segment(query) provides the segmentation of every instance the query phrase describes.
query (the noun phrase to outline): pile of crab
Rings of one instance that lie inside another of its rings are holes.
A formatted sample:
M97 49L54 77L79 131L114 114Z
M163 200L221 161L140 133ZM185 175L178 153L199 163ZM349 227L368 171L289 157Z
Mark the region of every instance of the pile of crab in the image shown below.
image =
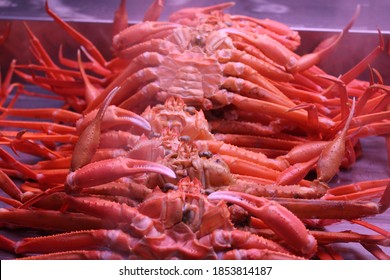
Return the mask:
M36 63L21 66L13 62L1 88L0 181L4 193L0 198L5 207L0 209L0 227L9 231L36 229L41 236L17 239L0 235L0 249L26 259L341 259L331 245L335 243L357 242L379 259L390 258L381 248L389 245L389 232L365 221L364 217L382 214L390 205L389 179L361 182L329 189L328 182L343 168L350 168L361 153L359 139L369 136L385 136L390 134L389 87L383 84L379 73L373 69L370 83L355 79L383 50L383 41L354 68L337 78L327 74L315 65L336 45L353 23L354 18L339 35L329 38L313 53L300 56L293 51L300 45L299 35L281 23L224 13L233 3L181 10L171 15L169 22L158 22L164 1L154 1L142 22L128 27L125 12L125 1L121 1L115 20L116 34L113 38L113 58L107 61L91 42L58 17L46 4L47 13L82 46L75 61L60 56L61 66L53 62L30 28L26 25ZM61 108L18 108L18 99L27 93L30 98L56 98L64 102ZM370 229L372 234L327 231L325 225L343 221ZM25 86L10 81L13 73L53 93L48 95L26 91ZM34 161L26 162L22 155L34 156Z

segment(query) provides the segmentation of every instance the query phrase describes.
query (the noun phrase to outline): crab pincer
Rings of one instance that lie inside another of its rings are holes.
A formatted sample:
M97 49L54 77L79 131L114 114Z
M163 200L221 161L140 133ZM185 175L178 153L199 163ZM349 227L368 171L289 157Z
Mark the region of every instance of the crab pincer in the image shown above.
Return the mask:
M317 249L317 241L308 231L300 219L287 209L276 202L268 200L268 199L238 192L226 191L217 191L208 196L208 200L223 200L230 203L233 203L242 207L252 215L262 220L266 224L280 237L287 243L289 247L306 257L310 257L314 255Z
M129 158L120 157L116 158L103 160L86 165L68 174L66 184L66 192L73 192L81 190L82 188L94 186L108 183L120 178L134 174L150 172L155 172L166 176L172 178L176 177L175 173L169 168L161 164L142 160L136 160Z

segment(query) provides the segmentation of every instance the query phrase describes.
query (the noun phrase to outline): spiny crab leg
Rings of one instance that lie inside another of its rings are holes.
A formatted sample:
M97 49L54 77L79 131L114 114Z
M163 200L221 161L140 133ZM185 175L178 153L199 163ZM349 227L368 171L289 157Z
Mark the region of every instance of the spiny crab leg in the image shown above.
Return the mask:
M277 203L261 197L257 197L243 193L227 191L217 191L208 196L208 200L224 200L228 202L236 204L242 207L251 214L261 219L265 223L293 249L308 257L312 256L316 251L317 247L317 243L315 239L308 231L300 219L284 207Z
M136 208L128 206L129 205L109 201L102 199L90 197L78 197L68 196L67 200L70 208L82 213L114 222L125 222L130 228L130 230L135 237L150 237L161 236L162 225L160 221L151 218L139 212Z
M3 250L9 252L14 252L15 250L15 248L16 242L4 236L0 235L0 250Z
M77 231L49 236L47 237L40 237L26 238L16 243L15 250L16 254L35 253L54 253L60 251L68 251L77 250L81 248L88 250L98 249L103 247L112 249L120 252L131 253L131 248L133 248L138 239L134 238L120 230L114 230L99 229L95 230L89 230Z
M317 200L305 199L292 199L277 198L273 199L291 211L296 215L301 218L330 219L355 219L363 217L382 213L390 207L390 184L388 184L382 195L381 200L377 203L366 201L357 200L355 201L347 201L325 200L321 199Z

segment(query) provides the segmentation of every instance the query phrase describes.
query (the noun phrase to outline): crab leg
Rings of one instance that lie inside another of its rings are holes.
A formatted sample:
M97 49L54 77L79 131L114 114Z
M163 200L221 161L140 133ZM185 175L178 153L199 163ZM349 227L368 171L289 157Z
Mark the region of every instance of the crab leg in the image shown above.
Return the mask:
M14 73L15 73L16 61L17 60L13 59L10 64L4 80L2 80L2 77L0 73L0 95L1 99L0 102L0 106L2 106L7 99L7 98L14 88L22 89L23 87L21 84L17 83L11 83L11 80Z
M39 40L34 34L25 22L25 27L29 36L31 43L33 53L37 60L43 65L58 70L59 68L53 61L50 57L49 55L43 47ZM68 78L61 74L56 72L49 72L50 71L47 72L49 76L63 81L70 79Z
M84 250L78 250L76 251L60 252L48 254L38 255L31 256L22 258L18 258L18 260L120 260L125 259L120 255L112 252L106 251L90 250L92 251Z
M102 66L106 66L106 61L102 55L92 43L86 38L74 29L68 24L65 22L49 8L48 3L48 1L45 2L45 7L46 11L64 30L73 38L85 47L89 54L91 54L94 59Z
M293 249L305 256L311 257L316 251L317 247L317 243L315 239L308 231L299 218L298 218L286 208L275 202L267 199L242 193L226 191L217 191L208 196L208 200L224 200L228 202L236 204L242 207L251 214L261 219L265 223Z
M78 113L58 108L38 108L40 109L32 108L25 109L21 108L1 108L0 106L0 110L8 116L14 116L27 118L42 119L50 119L56 122L75 123L82 116Z
M147 10L144 15L143 21L157 21L159 18L161 14L164 7L164 0L155 0L150 6Z
M81 59L81 54L79 50L77 53L77 58L81 74L84 82L85 88L85 99L87 104L89 104L99 96L101 92L101 90L98 90L90 81L86 73L83 65Z
M275 170L268 167L264 166L245 160L227 155L221 155L221 156L226 163L228 165L231 172L237 174L245 175L267 179L275 181L279 174L279 172Z
M148 53L143 53L132 60L132 63L129 63L127 67L123 69L107 87L102 91L100 95L89 104L88 105L85 111L87 113L99 107L99 106L113 89L119 85L120 85L120 89L118 93L114 99L112 103L117 104L126 99L128 93L139 87L140 81L146 80L148 81L157 79L157 78L152 71L153 67L160 65L163 59L163 56L157 53L153 53L147 52ZM146 67L151 67L149 68L143 69Z
M278 175L275 181L277 185L287 185L298 184L313 168L317 162L319 158L315 158L307 162L301 163L297 163L288 167L279 174Z
M331 219L355 219L371 215L374 215L382 213L388 209L390 205L390 185L389 183L382 195L379 203L364 201L350 201L324 200L320 199L318 200L277 198L273 199L291 211L296 215L301 218Z
M308 115L306 111L300 110L288 112L290 108L265 101L252 99L241 96L235 94L231 103L240 109L244 110L265 112L271 116L289 120L290 121L299 124L302 128L307 127ZM332 120L320 116L319 121L319 131L327 131L335 125Z
M125 177L121 179L114 182L100 185L83 189L80 194L95 194L108 196L109 195L114 196L118 196L127 197L138 201L142 201L153 191L143 184L139 184L134 182L129 178Z
M165 259L174 256L189 259L194 259L216 258L212 247L202 244L196 240L194 234L183 224L179 224L173 227L177 230L169 229L163 234L156 237L145 236L141 236L142 238L135 238L127 234L120 230L92 230L60 234L47 237L27 238L16 244L16 253L52 253L58 251L72 252L72 250L80 250L81 247L84 250L98 250L107 248L116 252L138 258L147 259ZM180 244L185 244L185 246L180 246Z
M236 134L225 134L215 133L214 135L215 139L219 140L232 145L247 147L270 148L276 148L289 150L296 146L300 144L301 142L295 140L284 139L280 139L272 137L266 137L251 135L243 135L238 138Z
M23 196L23 195L22 191L18 188L14 182L10 179L6 173L4 173L0 168L0 185L2 190L12 198L18 200L20 202Z
M354 194L366 191L375 190L375 192L379 189L385 188L390 181L390 178L385 178L387 179L383 179L366 181L344 185L332 188L330 188L327 192L326 196L323 198L331 200L337 200L337 199L341 200L350 196L354 196Z
M338 171L345 154L346 149L345 145L347 134L352 117L353 117L355 105L355 101L353 99L352 107L349 115L345 123L344 127L336 137L324 148L319 157L316 168L318 180L326 182L333 178Z
M379 38L380 40L379 45L372 50L367 56L350 70L342 75L341 75L340 79L346 84L350 83L351 81L357 77L375 60L384 49L384 40L380 30L378 30L379 34Z
M268 57L280 65L285 67L296 64L297 60L293 52L290 51L280 43L277 41L264 34L256 34L254 33L241 31L237 29L229 28L224 28L226 29L221 29L230 35L239 37L255 46L259 49Z
M223 253L219 255L219 258L226 260L302 260L304 259L293 255L266 249L235 249L230 251Z
M290 107L296 105L292 101L285 96L282 96L279 91L271 90L265 79L260 78L248 77L250 75L239 75L242 77L246 76L251 81L240 78L234 77L228 77L224 79L222 86L223 88L228 90L254 99L258 99L270 102L284 106ZM235 73L229 71L230 75L232 75ZM258 74L252 73L256 76Z
M201 243L214 248L214 250L218 251L236 249L267 249L271 250L285 253L289 253L287 250L275 242L264 238L246 231L236 230L229 231L227 230L214 230L213 232L199 239Z
M216 53L219 62L224 63L229 62L227 61L234 62L239 62L249 66L255 70L260 74L273 80L279 81L286 82L290 81L294 79L293 75L284 71L281 67L277 67L265 61L259 59L250 55L245 52L233 49L226 49L222 50L218 50Z
M140 43L150 36L150 39L157 38L161 37L161 34L165 34L164 31L171 31L180 26L174 23L168 22L154 22L146 21L129 27L113 37L113 46L112 46L114 50L121 50L133 45Z
M378 245L374 244L369 244L361 242L361 245L368 251L376 257L377 259L382 260L390 260L390 256L383 251Z
M50 122L31 122L12 120L0 120L0 126L9 127L17 127L36 130L44 131L50 133L61 133L59 134L68 133L75 133L76 129L75 128L71 126L58 124Z
M8 137L17 137L19 134L21 140L30 140L54 142L58 142L73 143L77 141L78 138L79 137L73 134L51 134L36 132L28 132L30 131L24 132L21 136L20 132L14 131L1 131L1 135Z
M15 248L16 242L2 235L0 235L0 250L3 250L9 252L15 252Z
M244 79L266 90L262 95L269 96L271 99L270 94L264 95L268 92L273 94L275 99L278 97L291 105L283 106L291 107L294 103L279 90L269 81L259 74L256 70L251 67L240 62L228 62L222 65L223 69L223 73L226 75ZM276 104L277 104L283 101L277 101ZM245 93L245 87L244 88Z
M35 172L25 164L17 160L11 155L6 151L4 149L0 148L0 158L1 158L10 166L14 169L18 171L24 176L31 179L37 180L38 176L36 172Z
M293 60L286 64L287 71L292 73L301 72L307 69L320 62L320 60L328 54L338 43L344 36L352 26L357 18L360 12L360 5L358 5L356 10L352 18L348 24L344 28L340 34L336 36L333 36L322 42L320 46L316 48L319 49L313 53L308 54L304 55L295 61Z
M122 50L119 50L117 55L122 59L129 61L133 60L136 57L146 52L155 52L159 53L163 55L168 55L170 52L170 50L177 48L177 45L169 41L161 39L151 39L151 40L143 42Z
M136 208L127 205L96 198L88 197L85 198L68 196L69 207L85 214L102 218L105 220L116 222L125 222L137 237L149 237L160 236L162 228L160 222L140 213Z
M381 235L372 235L362 234L354 232L335 232L315 231L310 231L317 240L319 244L327 244L339 242L344 242L342 243L351 242L363 242L366 244L376 244L381 245L388 246L389 240L388 238Z
M282 23L269 19L261 19L253 18L248 16L240 15L231 15L231 19L238 22L239 25L241 25L243 21L247 21L250 23L254 23L261 26L263 28L257 30L267 35L273 39L280 42L287 48L291 50L295 50L299 46L300 42L300 37L297 31L293 31L287 26Z
M24 153L44 158L49 159L61 158L62 156L61 154L54 151L41 144L39 144L30 140L25 139L21 140L19 136L21 136L23 132L19 134L21 135L17 135L17 139L10 139L4 138L10 143L7 143L14 152L16 155L18 150Z
M235 177L239 177L234 184L218 189L221 190L225 190L230 191L241 192L256 196L262 197L266 197L270 198L275 196L289 198L303 198L310 199L319 198L323 196L326 192L328 190L328 186L319 182L317 183L310 183L312 184L307 186L299 185L277 185L273 182L256 182L257 177L252 177L246 176L243 179L240 175Z
M81 213L63 213L58 211L50 210L18 209L10 209L0 208L0 222L6 224L45 230L69 231L78 230L95 229L106 228L111 229L117 227L117 225L111 221L89 216Z
M94 250L104 248L108 248L118 252L131 253L131 248L133 248L138 239L134 238L120 230L114 230L99 229L95 230L88 230L66 233L53 235L46 237L42 237L24 238L23 240L16 243L15 252L16 254L37 253L42 254L53 253L61 251L68 251L79 250L81 247L84 250Z
M123 30L127 28L129 23L128 22L128 16L126 8L126 0L121 0L120 3L120 4L115 12L114 16L113 29L113 34L114 36L119 33Z

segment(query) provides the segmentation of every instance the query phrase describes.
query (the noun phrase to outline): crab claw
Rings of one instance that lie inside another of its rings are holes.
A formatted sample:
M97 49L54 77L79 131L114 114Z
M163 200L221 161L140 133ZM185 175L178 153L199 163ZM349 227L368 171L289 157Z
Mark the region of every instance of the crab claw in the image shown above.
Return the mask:
M142 160L138 160L122 157L104 160L88 164L68 174L66 182L66 192L70 193L81 190L83 188L99 185L111 182L117 179L137 173L154 172L173 178L177 177L174 172L166 166L156 163Z
M126 126L131 127L135 126L147 132L151 131L150 124L145 119L133 112L117 107L113 105L107 106L107 108L103 117L101 121L101 130L105 130L120 126L122 127ZM76 126L78 131L83 131L91 122L96 116L98 109L94 109L96 110L90 112L77 122Z
M266 198L258 197L244 193L228 191L217 191L208 196L208 200L222 200L239 205L256 217L261 219L267 225L292 248L306 257L310 257L313 256L317 249L317 243L315 239L308 231L300 219L297 217L287 209L274 201L267 200Z

